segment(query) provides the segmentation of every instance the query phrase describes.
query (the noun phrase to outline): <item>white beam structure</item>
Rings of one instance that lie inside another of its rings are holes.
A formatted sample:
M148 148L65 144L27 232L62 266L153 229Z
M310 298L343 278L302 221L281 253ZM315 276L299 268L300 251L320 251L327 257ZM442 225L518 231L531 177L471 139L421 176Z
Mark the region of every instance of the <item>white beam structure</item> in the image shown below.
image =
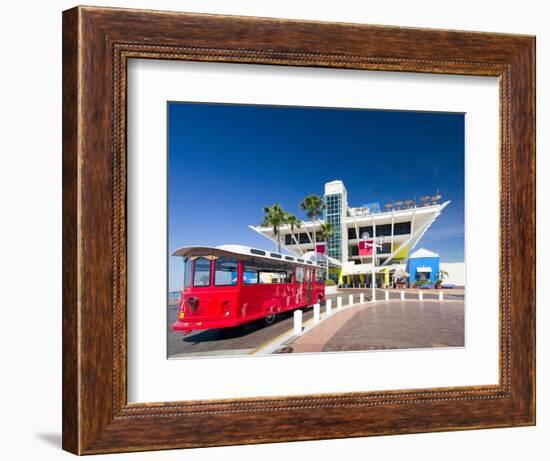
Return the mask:
M447 201L441 206L440 210L436 213L416 230L417 231L412 232L412 223L411 226L411 232L410 237L403 242L399 246L396 250L391 253L381 265L381 267L387 265L404 246L414 240L414 243L409 250L410 251L414 248L420 239L426 231L440 214L443 209L451 202ZM414 221L414 215L413 218Z
M394 247L394 233L395 215L395 211L392 207L391 222L391 250L389 251L393 251Z
M296 246L298 246L298 250L300 251L302 257L304 253L305 252L303 252L299 243L298 242L294 233L291 234L291 239L294 240Z
M248 227L253 230L257 232L260 235L267 238L277 245L278 243L276 238L258 229L261 229L254 226L250 225ZM302 256L295 252L295 251L288 248L285 244L281 242L280 244L281 248L283 248L287 251L292 255L297 257Z

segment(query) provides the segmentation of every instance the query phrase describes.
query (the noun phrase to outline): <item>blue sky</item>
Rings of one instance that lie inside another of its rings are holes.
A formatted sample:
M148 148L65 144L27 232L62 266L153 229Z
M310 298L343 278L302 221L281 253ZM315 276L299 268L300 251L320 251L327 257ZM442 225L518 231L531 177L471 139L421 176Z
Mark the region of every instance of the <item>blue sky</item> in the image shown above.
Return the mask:
M264 206L278 203L302 219L306 217L298 205L304 196L311 193L323 195L325 182L337 179L343 180L347 188L349 205L356 206L376 201L382 205L393 200L401 200L433 194L438 190L451 203L430 228L418 245L439 253L443 261L464 261L464 114L299 107L207 104L170 102L168 106L168 253L181 246L239 244L272 249L273 244L247 227L251 224L256 225L262 220ZM182 259L169 256L169 291L181 290L183 273Z

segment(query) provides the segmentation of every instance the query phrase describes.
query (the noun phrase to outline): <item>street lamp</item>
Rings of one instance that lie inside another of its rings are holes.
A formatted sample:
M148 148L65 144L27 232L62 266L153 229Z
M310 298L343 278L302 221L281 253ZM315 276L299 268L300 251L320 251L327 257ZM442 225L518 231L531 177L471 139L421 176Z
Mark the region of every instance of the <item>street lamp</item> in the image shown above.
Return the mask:
M370 235L367 231L362 234L362 238L365 242L365 247L372 247L372 258L371 271L371 300L374 301L375 299L375 284L376 286L375 277L375 266L376 252L376 248L381 246L380 244L376 245L376 238L377 237L373 236L372 243L369 243Z

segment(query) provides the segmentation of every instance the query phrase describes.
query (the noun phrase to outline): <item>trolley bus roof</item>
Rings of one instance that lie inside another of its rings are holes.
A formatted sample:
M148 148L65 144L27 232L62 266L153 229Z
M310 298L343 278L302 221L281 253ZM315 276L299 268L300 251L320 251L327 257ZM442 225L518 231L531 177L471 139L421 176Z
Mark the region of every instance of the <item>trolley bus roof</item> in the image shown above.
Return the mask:
M310 260L289 255L284 255L266 250L239 245L223 245L218 247L200 246L196 246L182 247L176 250L171 254L174 256L191 257L202 256L229 257L243 260L251 257L260 258L276 261L315 266L321 267Z

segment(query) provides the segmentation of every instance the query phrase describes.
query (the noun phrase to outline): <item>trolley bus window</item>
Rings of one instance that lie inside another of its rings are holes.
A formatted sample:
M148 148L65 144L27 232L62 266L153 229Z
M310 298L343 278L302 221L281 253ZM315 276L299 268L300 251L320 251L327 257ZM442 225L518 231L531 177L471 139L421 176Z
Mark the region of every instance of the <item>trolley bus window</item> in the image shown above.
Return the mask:
M243 276L243 280L245 284L255 284L259 283L259 269L257 266L250 263L245 263L244 265Z
M245 284L264 284L287 283L291 283L293 273L292 268L288 264L273 262L267 262L255 260L244 263L243 279Z
M190 287L191 285L192 269L192 262L190 258L185 258L184 263L184 287Z
M237 285L237 261L226 257L222 257L215 260L214 284L218 286L232 286Z
M315 271L315 276L316 282L320 282L319 283L324 281L326 277L326 272L325 270L320 268L316 268Z
M259 283L265 284L280 283L291 283L292 279L292 271L285 271L269 272L263 271L259 273L259 279L260 279Z
M284 272L284 276L282 284L283 283L292 283L293 275L293 270L294 269L290 268Z
M194 278L193 285L197 287L210 285L211 265L210 260L201 256L194 261Z
M245 284L257 284L258 282L258 272L252 271L244 271L243 274L243 280Z
M299 283L303 283L304 279L304 268L300 266L299 265L296 269L296 282Z

